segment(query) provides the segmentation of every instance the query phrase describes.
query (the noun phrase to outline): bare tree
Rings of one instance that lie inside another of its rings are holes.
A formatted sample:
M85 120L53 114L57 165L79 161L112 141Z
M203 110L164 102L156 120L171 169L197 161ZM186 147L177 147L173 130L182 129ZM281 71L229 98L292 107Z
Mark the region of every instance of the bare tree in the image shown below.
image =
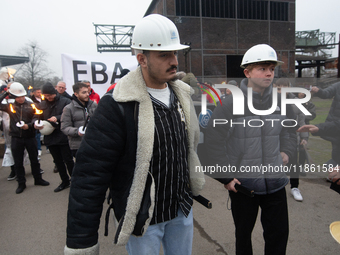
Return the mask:
M33 41L29 43L19 50L18 55L23 56L29 57L29 62L26 62L18 71L15 76L16 77L16 81L21 82L24 86L40 87L44 84L46 80L50 78L53 73L47 66L47 61L46 59L48 55L38 44L38 43Z

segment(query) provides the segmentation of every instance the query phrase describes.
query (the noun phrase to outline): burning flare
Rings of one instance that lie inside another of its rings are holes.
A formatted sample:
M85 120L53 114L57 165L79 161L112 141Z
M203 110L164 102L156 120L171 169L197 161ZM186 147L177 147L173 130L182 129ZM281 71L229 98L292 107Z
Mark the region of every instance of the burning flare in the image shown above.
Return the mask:
M35 114L37 115L41 115L43 112L43 111L36 108L35 104L31 104L32 108L35 110Z
M16 113L16 111L14 109L12 104L10 104L10 109L12 113Z
M44 95L41 95L41 99L44 100L45 100L45 99Z
M29 86L28 89L29 90L33 89L33 87L31 86Z

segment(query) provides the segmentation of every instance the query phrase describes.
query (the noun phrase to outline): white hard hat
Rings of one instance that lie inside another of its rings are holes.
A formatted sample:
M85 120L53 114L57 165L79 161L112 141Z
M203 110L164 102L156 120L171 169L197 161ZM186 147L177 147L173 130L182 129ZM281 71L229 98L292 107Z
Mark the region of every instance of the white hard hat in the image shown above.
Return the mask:
M266 44L259 44L254 46L247 50L243 57L241 65L242 68L245 68L248 64L262 62L275 62L277 66L281 65L284 63L282 61L278 61L276 51L270 46Z
M51 123L45 120L40 121L43 123L43 128L39 130L42 135L49 135L53 132L55 128L51 125Z
M9 92L11 94L18 97L27 95L27 93L24 87L21 83L17 82L13 82L10 87Z
M177 28L173 22L169 19L161 15L157 14L152 14L145 17L135 26L132 38L132 44L130 48L140 50L163 51L172 51L181 50L189 47L188 45L184 45L180 44L180 40L179 35Z

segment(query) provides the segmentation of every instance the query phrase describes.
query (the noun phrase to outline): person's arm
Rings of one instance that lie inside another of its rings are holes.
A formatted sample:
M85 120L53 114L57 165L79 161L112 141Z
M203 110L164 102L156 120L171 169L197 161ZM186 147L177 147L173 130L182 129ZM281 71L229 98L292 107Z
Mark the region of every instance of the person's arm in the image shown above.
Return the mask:
M67 237L66 246L67 254L85 254L86 249L96 249L98 241L98 230L104 202L107 190L111 181L123 177L118 175L116 167L124 152L126 137L126 128L123 117L119 108L111 96L104 96L98 106L87 127L88 132L85 135L78 151L75 165L72 176L72 184L70 190L67 220Z
M57 120L52 122L59 123L60 125L61 121L61 116L63 112L63 110L67 105L71 103L71 100L65 97L60 97L63 98L62 104L60 112L59 112L54 116L53 117L57 118L55 119Z
M338 185L340 185L340 170L338 165L337 167L331 168L329 170L329 178L330 180Z
M316 126L318 129L319 130L312 135L318 136L327 135L328 135L340 137L340 118L339 120L328 122L321 123L316 125Z
M72 114L72 110L68 107L64 107L63 112L61 116L61 130L65 135L74 137L78 137L78 127L74 127L73 125Z
M319 89L315 91L317 91L314 96L317 96L323 99L330 99L334 97L336 93L337 87L338 85L339 87L339 83L336 83L324 89L317 88Z
M8 113L10 112L9 109L8 104L2 104L2 102L6 97L6 95L7 97L9 93L6 91L4 91L4 92L0 94L0 111L3 111Z

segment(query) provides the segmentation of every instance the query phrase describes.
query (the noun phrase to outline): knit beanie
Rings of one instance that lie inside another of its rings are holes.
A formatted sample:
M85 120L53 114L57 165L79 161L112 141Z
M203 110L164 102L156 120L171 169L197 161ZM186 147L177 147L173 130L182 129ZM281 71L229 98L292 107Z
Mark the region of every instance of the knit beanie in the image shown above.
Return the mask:
M123 69L121 72L120 76L118 77L121 78L123 77L130 72L130 70L128 69Z
M49 82L48 82L42 86L41 93L44 94L57 94L57 92L53 85Z

